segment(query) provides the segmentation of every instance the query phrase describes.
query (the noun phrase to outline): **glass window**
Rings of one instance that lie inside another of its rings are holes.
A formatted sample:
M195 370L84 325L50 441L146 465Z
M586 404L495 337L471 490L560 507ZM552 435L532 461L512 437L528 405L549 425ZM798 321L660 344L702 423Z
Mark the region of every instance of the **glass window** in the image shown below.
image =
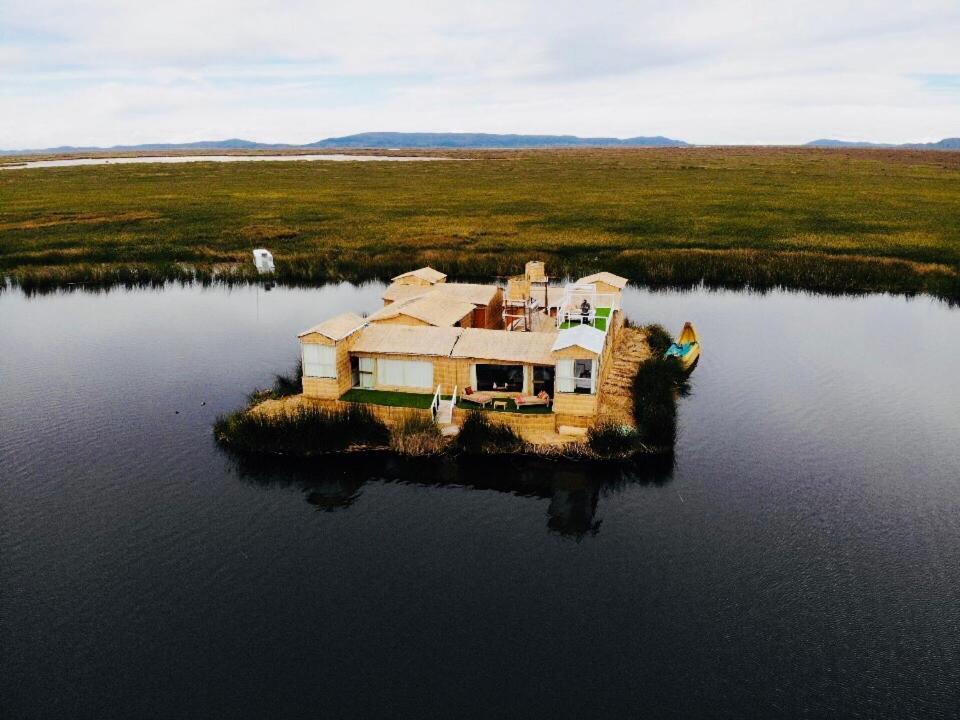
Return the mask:
M510 365L476 364L476 375L477 389L481 391L523 392L524 376L522 365Z
M557 392L595 393L594 364L594 359L558 359L556 366L556 375L555 382Z
M376 365L377 385L400 387L433 388L433 363L428 361L413 361L378 359Z
M303 373L306 377L336 378L336 347L306 343L302 345Z
M552 397L554 394L554 379L555 371L554 367L548 366L533 366L533 393L536 395L543 391Z
M593 390L593 360L581 360L579 359L574 361L575 388L575 392L584 393L591 393Z

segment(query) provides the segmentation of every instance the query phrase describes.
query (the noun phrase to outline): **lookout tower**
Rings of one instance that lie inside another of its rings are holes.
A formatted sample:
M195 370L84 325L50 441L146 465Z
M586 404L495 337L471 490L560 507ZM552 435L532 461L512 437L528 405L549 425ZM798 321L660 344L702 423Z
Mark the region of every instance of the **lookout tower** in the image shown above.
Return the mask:
M507 330L529 331L536 330L539 325L537 315L545 314L549 306L548 297L549 278L546 274L544 261L527 261L524 274L508 278L507 289L504 296L503 313L504 325Z

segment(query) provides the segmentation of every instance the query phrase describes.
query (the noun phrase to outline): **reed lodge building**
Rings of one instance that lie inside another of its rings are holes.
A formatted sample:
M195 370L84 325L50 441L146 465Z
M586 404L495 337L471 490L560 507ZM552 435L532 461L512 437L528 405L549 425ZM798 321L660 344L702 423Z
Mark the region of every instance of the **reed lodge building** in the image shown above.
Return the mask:
M428 267L398 275L383 294L384 306L366 317L348 313L333 317L301 333L304 397L326 404L360 401L385 410L379 413L389 419L398 407L429 410L441 425L450 428L460 424L469 408L490 411L522 433L555 433L561 428L588 428L598 415L598 398L624 321L620 303L626 279L603 271L562 287L550 284L542 262L527 262L524 275L510 278L505 286L448 282L444 274Z

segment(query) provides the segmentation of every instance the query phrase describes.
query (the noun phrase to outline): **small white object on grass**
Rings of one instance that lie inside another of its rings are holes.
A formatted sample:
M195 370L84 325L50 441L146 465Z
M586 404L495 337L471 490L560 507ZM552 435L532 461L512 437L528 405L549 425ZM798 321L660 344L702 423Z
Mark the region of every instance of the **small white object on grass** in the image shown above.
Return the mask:
M253 250L254 263L259 273L263 274L268 273L273 273L275 270L273 255L266 249L261 248Z

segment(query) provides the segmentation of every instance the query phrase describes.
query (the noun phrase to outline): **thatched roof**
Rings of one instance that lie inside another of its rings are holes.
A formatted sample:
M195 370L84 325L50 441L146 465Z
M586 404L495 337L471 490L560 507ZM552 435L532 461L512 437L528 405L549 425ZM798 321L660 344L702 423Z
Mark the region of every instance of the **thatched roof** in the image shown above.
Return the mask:
M442 296L436 293L429 294L412 298L407 300L394 302L373 313L366 319L370 322L375 322L402 315L408 316L438 327L452 326L471 313L474 308L473 304Z
M627 278L622 277L609 272L604 271L580 278L576 284L591 284L597 282L602 282L622 290L626 285L629 282Z
M348 312L329 319L299 334L298 337L303 337L307 335L316 333L335 341L340 340L348 336L365 325L366 321L358 315Z
M449 356L463 330L459 328L371 324L364 328L354 343L352 352L433 356Z
M534 332L557 332L557 324L556 319L542 312L530 312L530 330Z
M551 307L558 307L561 303L564 293L564 286L553 286L545 287L541 285L531 287L530 292L530 297L534 298L539 303L540 307L546 307L548 302Z
M396 302L423 295L432 291L434 287L427 287L419 285L410 285L394 283L387 287L381 298L386 301Z
M551 365L555 362L551 355L552 346L557 336L557 332L511 332L473 328L464 329L451 354L455 358L474 358L505 362Z
M433 287L432 292L439 295L478 305L488 305L493 302L500 290L498 286L492 285L465 283L443 283Z
M432 284L438 283L444 280L448 276L428 266L395 276L392 280L396 281L404 278L413 277L423 280Z
M555 341L552 345L552 350L556 351L575 346L583 348L596 355L602 354L605 338L604 332L586 324L577 326L562 330L555 336Z
M383 292L382 299L394 302L410 299L416 297L436 294L441 297L464 302L469 302L475 305L489 305L495 298L499 290L499 286L467 283L449 283L445 282L426 287L413 285L392 284Z

